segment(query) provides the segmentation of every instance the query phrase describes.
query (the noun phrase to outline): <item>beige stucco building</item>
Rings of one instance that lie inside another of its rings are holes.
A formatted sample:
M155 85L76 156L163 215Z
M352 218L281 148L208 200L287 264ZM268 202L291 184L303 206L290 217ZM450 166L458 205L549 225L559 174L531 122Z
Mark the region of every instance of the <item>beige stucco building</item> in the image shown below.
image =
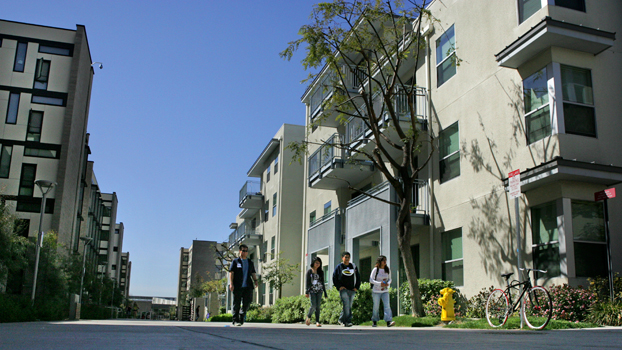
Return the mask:
M520 220L521 234L520 249L524 265L548 270L538 283L585 285L587 277L607 274L607 260L603 202L595 202L594 193L622 183L622 123L619 117L622 106L617 87L622 78L622 62L616 54L621 48L616 36L622 31L622 2L611 0L564 1L560 0L498 1L444 0L431 2L428 8L439 21L421 24L430 50L422 50L419 67L412 66L404 75L415 73L420 92L415 102L422 131L434 136L436 150L431 162L420 173L411 217L413 222L412 250L419 277L453 280L465 295L471 296L492 285L500 286L503 282L500 274L517 270L514 202L507 193L509 172L519 169L521 174ZM393 190L374 167L363 161L352 162L337 149L326 145L330 152L312 145L305 166L302 263L307 267L313 255L321 256L329 276L340 259L340 251L349 250L365 281L378 254L386 255L394 275L394 286L405 281L398 271L399 257L395 235L396 209L387 204L357 195L343 181L388 200L396 199ZM352 142L359 136L351 122L342 125L330 117L305 137L312 143L328 141L332 137ZM609 200L610 236L613 270L622 271L622 262L616 254L622 247L622 203L620 199ZM306 125L322 114L321 101L326 96L320 75L301 98L307 106ZM423 147L419 162L423 161L428 148Z

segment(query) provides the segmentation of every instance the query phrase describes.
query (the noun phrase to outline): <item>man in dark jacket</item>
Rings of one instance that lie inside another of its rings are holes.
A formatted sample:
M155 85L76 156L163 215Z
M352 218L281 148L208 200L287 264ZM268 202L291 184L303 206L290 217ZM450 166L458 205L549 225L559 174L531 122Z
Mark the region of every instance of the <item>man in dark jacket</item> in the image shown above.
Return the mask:
M233 260L230 266L229 273L229 287L232 292L234 297L233 304L233 324L236 326L241 326L245 320L245 316L251 302L253 289L257 286L256 270L252 261L247 259L248 253L248 247L242 243L239 248L239 253L240 257ZM242 310L240 313L240 305L242 302Z
M360 287L361 281L360 275L357 267L352 263L350 263L350 252L342 252L342 263L337 266L333 274L333 284L339 291L343 306L343 309L339 318L339 323L347 327L352 327L352 307L355 294Z

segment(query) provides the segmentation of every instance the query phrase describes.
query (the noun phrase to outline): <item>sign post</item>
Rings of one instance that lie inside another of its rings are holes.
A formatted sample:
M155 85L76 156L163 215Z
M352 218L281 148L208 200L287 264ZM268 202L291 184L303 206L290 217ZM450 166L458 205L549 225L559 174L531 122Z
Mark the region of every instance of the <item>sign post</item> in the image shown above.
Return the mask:
M614 299L614 286L612 265L610 249L610 234L609 229L608 206L608 199L616 197L616 193L615 188L612 188L601 191L594 193L595 201L604 201L604 214L605 228L606 242L607 252L608 270L609 280L610 294L610 298L613 303Z
M520 181L520 170L518 169L513 171L508 174L509 178L509 186L510 198L514 198L515 202L515 217L516 225L517 263L519 282L522 282L522 275L520 269L522 265L521 252L520 220L519 201L519 197L521 196ZM521 319L521 329L523 328L524 324L523 316ZM522 285L521 287L521 294L522 292Z

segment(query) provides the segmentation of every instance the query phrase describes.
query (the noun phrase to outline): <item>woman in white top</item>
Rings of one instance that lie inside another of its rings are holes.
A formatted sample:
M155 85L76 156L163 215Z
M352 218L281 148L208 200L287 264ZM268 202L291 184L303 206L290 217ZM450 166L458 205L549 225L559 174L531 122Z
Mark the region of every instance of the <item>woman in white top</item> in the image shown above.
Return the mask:
M373 327L377 327L377 323L379 320L379 308L380 300L382 299L384 310L384 319L386 322L388 327L392 327L395 323L392 319L392 311L390 306L389 293L389 287L391 283L391 279L390 270L386 263L386 257L382 255L378 257L375 267L372 271L370 277L370 282L373 287L372 291L373 303L373 314L372 319L373 323Z

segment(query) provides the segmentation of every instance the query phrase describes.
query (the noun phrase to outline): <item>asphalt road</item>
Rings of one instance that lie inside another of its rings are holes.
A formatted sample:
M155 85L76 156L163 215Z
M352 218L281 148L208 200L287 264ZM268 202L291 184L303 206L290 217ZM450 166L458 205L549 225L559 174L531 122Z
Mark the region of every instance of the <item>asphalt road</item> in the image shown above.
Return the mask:
M615 327L581 330L522 331L476 330L454 330L439 328L413 328L359 327L345 328L336 326L308 327L304 325L246 324L240 328L223 323L178 322L134 320L107 320L99 321L34 322L0 324L0 349L162 349L401 349L507 349L575 349L579 348L600 349L622 349L622 328Z

